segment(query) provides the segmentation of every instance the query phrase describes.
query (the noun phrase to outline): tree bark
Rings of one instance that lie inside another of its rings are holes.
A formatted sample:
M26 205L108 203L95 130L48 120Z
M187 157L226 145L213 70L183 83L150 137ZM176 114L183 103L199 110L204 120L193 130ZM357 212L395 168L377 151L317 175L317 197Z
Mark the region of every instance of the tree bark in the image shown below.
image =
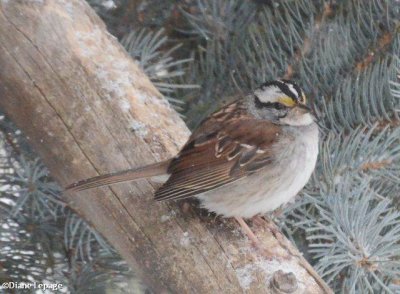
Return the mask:
M49 169L53 177L63 186L80 179L114 171L140 166L165 159L175 155L188 137L189 132L182 120L155 88L113 36L108 34L102 21L83 0L1 0L0 5L0 107L26 135ZM70 205L109 241L154 292L195 293L322 293L329 290L295 248L283 237L272 223L253 225L253 229L266 249L262 252L253 247L243 235L235 222L204 215L190 203L155 203L152 196L157 186L144 180L64 196Z

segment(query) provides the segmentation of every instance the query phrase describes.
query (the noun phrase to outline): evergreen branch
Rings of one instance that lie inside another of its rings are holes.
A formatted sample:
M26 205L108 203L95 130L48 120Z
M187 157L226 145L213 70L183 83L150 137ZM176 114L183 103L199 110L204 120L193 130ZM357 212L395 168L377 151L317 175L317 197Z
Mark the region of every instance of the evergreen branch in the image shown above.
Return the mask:
M66 216L63 202L59 198L61 189L47 177L47 171L38 159L31 161L22 156L15 158L16 152L9 150L4 144L0 146L0 181L3 185L0 191L0 210L2 214L0 220L0 278L1 282L47 282L62 283L73 293L86 293L85 289L95 289L97 294L109 287L116 293L125 293L126 285L138 290L137 294L142 292L139 282L132 278L132 274L126 265L100 236L75 215L68 211ZM2 125L7 125L10 140L19 144L21 140L17 140L12 136L16 133L12 125L3 118ZM64 253L66 248L69 253L76 253L69 256L69 261L67 265ZM95 281L96 285L84 284ZM27 148L20 149L23 153ZM63 226L65 229L63 237Z
M344 132L338 135L331 133L327 136L326 140L321 143L321 151L319 163L317 167L316 174L307 186L306 191L315 195L322 192L319 187L323 186L332 190L347 174L351 174L356 178L373 178L374 187L378 189L378 183L385 182L387 186L397 186L400 182L400 144L400 127L392 130L388 128L380 130L376 126L370 129L365 128L359 128L353 131L348 134ZM386 197L391 196L391 193L382 193ZM342 146L346 146L345 150Z
M311 36L306 34L304 38L303 44L300 49L296 51L292 59L292 62L287 65L286 72L282 78L291 80L294 75L294 69L298 67L304 57L308 55L311 49L311 41L310 39L312 35L318 33L321 26L325 22L327 18L332 17L334 12L332 3L325 3L322 12L316 15L313 27L309 32Z
M19 281L30 282L48 280L56 258L53 254L60 249L59 245L61 241L60 231L53 217L49 217L45 218L39 217L30 218L23 215L19 215L18 219L8 218L1 223L0 232L0 266L8 278L7 282L14 281Z
M23 211L33 216L39 215L44 218L49 213L56 219L59 210L64 208L65 204L59 198L61 190L57 184L48 180L48 173L46 168L37 159L32 162L28 161L23 157L19 158L18 165L14 165L15 175L10 175L9 179L14 183L16 191L14 192L18 197L10 213L14 217L21 212L24 206L30 208Z
M392 120L398 117L400 106L400 100L392 94L391 85L396 75L397 67L396 63L391 56L389 56L372 64L362 72L344 81L338 88L332 99L324 108L324 112L326 115L326 121L329 127L337 131L344 129L352 129L360 125L372 125L378 120Z
M206 0L197 0L196 5L197 11L186 12L185 10L181 10L191 28L190 30L181 30L188 34L197 36L206 41L213 40L217 40L220 42L227 42L233 35L237 36L245 33L247 27L253 19L256 13L255 6L250 2L235 0L220 1Z
M161 29L154 33L147 29L143 29L138 31L133 30L124 36L121 41L122 45L126 48L130 55L137 61L139 65L158 89L175 107L179 109L179 104L183 103L178 99L174 98L177 89L193 89L199 87L194 84L181 84L179 77L182 77L185 73L183 67L192 61L191 57L177 60L172 55L179 49L180 45L177 45L169 49L164 49L167 47L168 39L164 34L164 30Z
M237 55L240 62L236 71L242 75L238 77L247 88L253 88L266 80L276 77L284 77L287 72L291 59L299 58L299 53L304 54L309 47L309 42L306 36L307 32L312 33L312 28L315 26L314 21L315 16L319 13L317 4L310 4L310 1L295 1L291 2L283 2L278 4L272 8L265 8L258 16L258 20L249 27L248 38L245 39L244 44L239 45L237 50L240 50ZM290 69L293 70L293 64Z
M56 275L58 279L68 285L71 293L139 293L144 293L145 289L135 277L124 261L119 258L120 257L113 252L101 250L94 255L93 255L91 260L86 262L75 260L71 267L67 269L63 267L59 267Z
M64 237L64 245L66 249L69 254L70 264L74 263L75 260L82 261L91 261L101 249L104 252L113 252L113 250L107 242L94 230L84 221L75 214L68 210L65 222ZM74 261L71 261L72 258Z
M372 289L377 292L384 290L392 294L391 279L399 279L400 265L398 258L400 251L400 244L397 242L400 236L400 213L391 208L389 200L385 199L378 200L374 192L367 188L370 182L367 178L359 182L354 180L350 177L346 177L333 189L328 189L325 195L317 203L319 219L318 223L311 219L306 230L310 244L310 252L318 259L317 268L330 282L339 281L338 276L344 274L350 277L345 285L346 293L365 293Z
M343 1L333 8L335 17L329 21L324 22L316 34L311 37L311 49L307 57L303 59L297 70L302 78L307 77L304 81L314 95L329 97L337 87L339 82L346 78L346 77L353 67L359 66L367 58L371 52L378 52L384 48L390 48L390 37L396 38L398 23L396 20L400 15L398 11L391 8L397 5L390 0L386 6L379 1L371 1L367 2L357 1Z
M394 34L390 32L384 32L377 42L377 46L376 47L371 49L363 59L357 63L355 67L357 72L361 72L369 67L373 62L376 58L377 56L381 56L385 53L383 52L388 49L392 43L393 42Z

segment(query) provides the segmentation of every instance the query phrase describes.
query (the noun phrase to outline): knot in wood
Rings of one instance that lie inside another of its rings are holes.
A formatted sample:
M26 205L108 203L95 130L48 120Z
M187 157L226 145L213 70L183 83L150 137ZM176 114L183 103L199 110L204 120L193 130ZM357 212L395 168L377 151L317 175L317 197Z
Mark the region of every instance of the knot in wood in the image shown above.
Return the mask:
M298 285L296 277L292 272L286 273L281 270L279 270L274 272L270 283L270 287L274 294L275 293L292 293L296 291L298 287Z

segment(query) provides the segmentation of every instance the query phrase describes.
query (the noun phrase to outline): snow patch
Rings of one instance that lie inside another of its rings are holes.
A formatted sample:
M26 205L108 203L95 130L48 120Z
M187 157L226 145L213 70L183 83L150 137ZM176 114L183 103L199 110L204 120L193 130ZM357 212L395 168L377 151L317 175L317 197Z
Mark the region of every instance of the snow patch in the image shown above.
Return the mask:
M146 126L146 125L139 121L133 120L132 120L130 124L130 128L140 137L143 137L147 135L148 134L148 130Z
M132 83L130 71L130 61L122 58L118 48L108 42L104 42L105 37L109 38L100 27L95 26L91 31L85 31L83 30L75 32L75 36L79 45L79 54L83 57L90 63L93 71L95 73L103 91L102 95L109 99L113 97L122 98L127 97L126 89L132 89ZM102 54L99 54L100 49Z
M123 112L128 112L130 110L131 106L130 102L126 99L122 98L124 99L122 99L119 101L119 105Z
M160 219L162 223L163 223L171 219L175 218L176 214L176 212L172 210L167 214L162 215ZM184 234L184 238L186 236L188 236L188 234L186 231Z
M114 72L107 69L100 65L96 73L98 78L102 81L101 88L106 91L105 96L110 99L114 96L121 98L128 96L125 90L125 87L130 87L131 83L129 79L127 74L123 74L117 78L115 78L115 74L112 73Z
M70 2L66 2L65 4L64 2L65 8L65 9L69 15L70 16L72 17L74 14L74 8L72 3Z
M274 272L281 270L285 273L292 273L296 276L298 283L299 289L299 293L303 293L305 286L303 282L306 278L307 272L295 261L283 261L262 259L246 265L235 269L235 273L242 288L246 290L249 289L251 284L254 281L256 272L265 272L265 284L268 285L270 281L269 280Z
M340 174L335 174L333 179L333 183L336 185L340 184L342 182L343 178Z
M107 0L105 1L104 1L100 4L107 10L111 10L117 8L117 6L113 0Z
M237 268L235 271L241 288L246 290L250 288L250 286L253 281L253 271L252 269L253 265L247 265L241 268Z
M88 58L94 55L95 54L90 48L88 45L89 42L95 39L96 35L96 29L92 32L90 33L81 31L77 31L75 34L75 35L80 46L80 51L83 56Z
M183 235L183 236L180 240L180 245L184 247L186 247L190 245L190 239L189 234L188 232L184 232Z
M145 94L139 91L136 91L135 96L138 100L140 102L144 104L148 99L149 101L149 97Z
M161 218L161 222L163 223L167 221L171 218L169 215L162 215Z
M30 0L31 3L42 4L44 4L44 0ZM7 3L10 1L8 0L2 0L3 3Z

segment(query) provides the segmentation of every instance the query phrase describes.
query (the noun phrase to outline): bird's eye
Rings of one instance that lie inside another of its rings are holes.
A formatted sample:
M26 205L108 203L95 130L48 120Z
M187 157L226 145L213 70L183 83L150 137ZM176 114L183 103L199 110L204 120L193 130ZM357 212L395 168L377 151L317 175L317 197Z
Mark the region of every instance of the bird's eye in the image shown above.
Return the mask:
M279 110L288 109L286 108L288 107L283 104L278 102L265 102L267 103L262 103L262 106L258 108L264 107L267 108L273 108L277 110Z
M286 106L278 102L274 102L276 103L273 103L273 107L278 110L281 110L286 109Z

